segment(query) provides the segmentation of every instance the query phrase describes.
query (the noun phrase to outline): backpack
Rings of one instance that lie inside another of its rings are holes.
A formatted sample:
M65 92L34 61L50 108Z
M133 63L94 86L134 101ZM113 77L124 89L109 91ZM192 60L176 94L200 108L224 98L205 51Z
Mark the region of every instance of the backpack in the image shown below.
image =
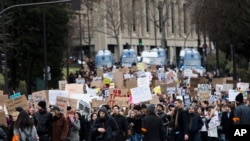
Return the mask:
M37 138L36 137L32 137L32 128L29 134L24 131L26 130L23 130L24 133L26 137L25 141L37 141Z

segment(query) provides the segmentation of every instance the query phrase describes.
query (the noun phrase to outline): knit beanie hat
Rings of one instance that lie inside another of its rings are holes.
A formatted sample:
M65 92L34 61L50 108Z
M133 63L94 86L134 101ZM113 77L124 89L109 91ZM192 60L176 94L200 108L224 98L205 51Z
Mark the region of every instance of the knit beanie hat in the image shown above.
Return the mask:
M240 102L238 103L243 103L243 97L242 93L240 93L235 97L235 101Z
M38 106L42 108L42 109L46 109L46 102L42 100L43 101L40 101L38 102Z
M155 112L155 105L153 104L151 104L147 106L147 110L149 113L150 114L154 114Z

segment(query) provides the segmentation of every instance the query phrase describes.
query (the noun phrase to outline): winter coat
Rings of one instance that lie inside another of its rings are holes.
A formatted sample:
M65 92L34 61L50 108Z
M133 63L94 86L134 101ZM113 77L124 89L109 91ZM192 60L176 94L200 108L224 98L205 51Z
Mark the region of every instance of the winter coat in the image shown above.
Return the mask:
M118 135L119 129L119 128L116 121L115 120L112 116L110 116L105 108L101 109L99 109L98 114L98 116L91 128L92 137L93 136L95 136L95 140L98 141L114 141L115 137ZM98 132L98 128L104 128L105 130L105 132L103 133ZM106 117L102 118L99 116L101 111L105 113L105 116Z
M7 141L8 139L6 132L0 127L0 141Z
M235 121L234 124L246 125L250 125L250 113L249 115L250 111L250 108L246 105L242 103L238 105L234 110L234 117L238 119L238 120Z
M64 141L66 139L69 132L69 127L67 119L62 115L64 114L61 114L60 117L53 117L52 126L52 128L51 141Z
M44 111L38 112L40 111L36 112L35 112L33 116L35 125L37 130L37 132L39 136L46 135L50 136L51 132L52 124L52 117L51 113L49 113L48 111Z
M35 138L38 137L37 131L34 125L32 128L27 128L23 129L23 130L19 128L20 129L16 129L15 127L14 131L14 135L18 135L19 136L19 140L22 139L20 140L25 141L27 136L26 137L26 133L27 135L31 134L31 136Z
M80 137L79 136L80 125L80 121L77 119L76 118L74 122L71 122L71 125L69 127L69 133L68 137L70 138L70 141L79 141Z
M166 141L166 139L164 127L162 121L159 117L154 114L149 114L151 115L146 115L142 120L142 132L144 136L143 139L143 141Z
M112 116L116 121L118 125L119 129L119 131L117 137L116 136L115 140L120 141L125 141L128 137L128 125L126 117L122 116L124 115L119 114L115 115L114 113Z

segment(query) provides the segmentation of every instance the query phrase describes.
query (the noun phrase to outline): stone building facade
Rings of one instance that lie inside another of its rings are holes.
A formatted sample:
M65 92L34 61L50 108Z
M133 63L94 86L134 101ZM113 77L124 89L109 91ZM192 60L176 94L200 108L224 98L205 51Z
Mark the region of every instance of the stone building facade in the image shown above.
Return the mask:
M111 50L117 62L119 59L122 49L130 47L136 50L139 57L141 51L150 49L154 47L161 47L165 49L168 55L168 59L170 63L175 63L177 62L180 49L186 47L192 47L196 48L198 45L198 38L194 23L191 19L192 7L188 4L186 0L100 0L99 3L93 3L83 4L81 14L73 23L75 28L74 33L72 36L72 47L79 47L84 50L85 55L93 57L98 50L107 49ZM81 17L81 22L79 22L79 17ZM81 28L78 27L81 23ZM80 37L82 41L80 44Z

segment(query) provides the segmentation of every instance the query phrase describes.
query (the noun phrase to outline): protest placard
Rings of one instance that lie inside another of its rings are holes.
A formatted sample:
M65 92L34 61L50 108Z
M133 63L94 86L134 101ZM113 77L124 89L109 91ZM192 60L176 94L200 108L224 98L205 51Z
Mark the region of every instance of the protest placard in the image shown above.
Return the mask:
M0 110L0 125L5 125L6 123L6 116L4 111L2 110Z
M67 110L67 106L70 106L69 101L70 100L66 97L57 96L56 100L56 104L60 109L62 113L66 114Z
M152 95L149 87L135 87L137 88L132 88L131 91L132 100L131 103L135 104L146 101L152 100Z
M69 94L73 93L77 93L82 94L84 93L83 90L84 85L82 84L66 84L65 86L65 90L68 91Z
M68 91L62 90L49 90L48 94L49 92L48 96L49 94L49 104L54 105L56 104L56 100L57 96L65 97L69 97Z
M17 110L15 108L17 107L21 107L26 110L30 107L28 107L28 102L26 96L24 95L20 95L22 96L13 99L9 99L5 101L6 108L8 112L8 114L11 114Z
M119 106L122 107L129 107L130 103L129 105L129 97L115 97L115 103L114 104Z
M108 101L105 99L102 100L92 99L92 103L91 101L92 104L91 104L93 108L99 108L100 105L104 105L108 104Z
M124 82L123 73L118 71L114 73L114 80L115 88L124 88Z
M44 90L42 91L37 91L32 93L32 100L35 106L35 109L37 109L37 106L38 102L43 100L44 101L47 103L48 103L48 100L47 95L48 91Z
M67 83L67 81L65 80L62 80L58 81L59 90L65 90L65 86Z

